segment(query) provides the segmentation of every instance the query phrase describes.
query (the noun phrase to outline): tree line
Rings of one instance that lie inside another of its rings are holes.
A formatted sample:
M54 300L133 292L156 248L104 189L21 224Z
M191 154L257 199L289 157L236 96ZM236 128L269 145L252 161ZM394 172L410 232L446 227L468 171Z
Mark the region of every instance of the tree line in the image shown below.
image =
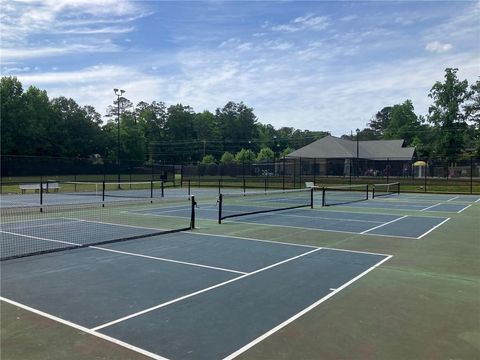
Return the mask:
M263 124L258 121L253 109L242 103L229 102L214 112L206 111L197 113L188 105L179 104L168 106L162 101L146 102L142 101L135 105L125 96L118 96L107 109L104 117L91 106L81 106L72 99L64 97L50 99L46 91L33 86L25 90L17 77L2 77L0 85L1 107L1 150L3 155L23 155L102 159L114 161L118 158L153 163L202 163L265 160L272 160L330 134L328 131L312 131L283 127L276 129L270 124ZM480 81L469 86L467 80L460 81L457 76L458 69L447 68L443 82L435 82L429 94L433 102L426 115L416 115L412 101L385 107L374 116L364 129L341 137L354 140L405 139L407 146L416 146L419 157L434 157L451 160L474 154L480 156Z

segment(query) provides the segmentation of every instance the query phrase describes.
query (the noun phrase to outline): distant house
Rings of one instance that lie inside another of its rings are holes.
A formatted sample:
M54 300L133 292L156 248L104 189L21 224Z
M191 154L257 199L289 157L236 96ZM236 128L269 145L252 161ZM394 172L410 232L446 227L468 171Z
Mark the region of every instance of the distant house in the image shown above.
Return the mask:
M400 176L408 176L411 170L411 165L415 155L415 147L405 147L405 140L383 140L353 141L332 136L327 136L290 153L286 158L290 160L296 159L303 160L305 165L314 167L313 171L319 175L331 175L344 176L348 175L373 176L389 175Z

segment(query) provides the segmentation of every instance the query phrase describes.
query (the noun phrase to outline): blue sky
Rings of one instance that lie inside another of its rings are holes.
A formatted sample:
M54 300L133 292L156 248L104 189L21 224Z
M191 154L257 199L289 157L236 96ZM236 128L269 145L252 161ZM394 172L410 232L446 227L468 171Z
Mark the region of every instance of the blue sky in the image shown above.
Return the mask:
M446 67L459 67L459 77L474 83L480 74L480 3L476 1L394 1L308 1L202 1L184 2L107 0L103 1L76 0L16 1L0 0L1 60L2 76L16 75L26 88L31 85L47 90L50 97L65 96L73 98L81 105L93 105L102 115L115 98L113 88L125 89L127 98L133 101L162 101L169 105L180 103L192 106L195 111L214 110L230 101L243 102L253 108L260 122L269 123L276 127L289 126L301 129L329 131L336 136L364 127L380 108L412 99L417 114L425 114L432 100L427 95L435 81L441 81Z

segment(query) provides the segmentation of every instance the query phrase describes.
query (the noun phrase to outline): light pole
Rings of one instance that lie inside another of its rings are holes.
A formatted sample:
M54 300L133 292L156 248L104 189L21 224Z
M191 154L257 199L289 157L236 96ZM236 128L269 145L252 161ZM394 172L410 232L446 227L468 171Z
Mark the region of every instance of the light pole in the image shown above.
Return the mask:
M357 128L356 131L356 166L356 173L357 179L359 176L359 135L360 129Z
M114 92L117 97L117 171L118 175L117 176L118 182L118 186L119 190L121 188L120 183L120 98L125 92L125 90L114 88Z

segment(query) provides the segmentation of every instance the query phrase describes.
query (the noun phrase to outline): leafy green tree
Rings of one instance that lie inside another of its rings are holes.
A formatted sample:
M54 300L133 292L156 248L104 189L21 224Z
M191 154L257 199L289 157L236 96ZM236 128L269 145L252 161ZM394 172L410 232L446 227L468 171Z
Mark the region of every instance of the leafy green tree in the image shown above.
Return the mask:
M206 154L202 159L201 164L206 165L210 165L215 164L216 161L214 156L210 154Z
M166 136L165 131L167 119L167 113L165 103L154 101L150 104L143 102L138 103L134 111L134 115L137 123L145 139L145 145L148 155L148 162L154 162L159 160L159 152L157 152L157 147L160 146L160 142L164 140Z
M263 147L259 152L257 156L257 161L270 161L274 160L274 153L271 149L267 147Z
M224 165L230 164L235 162L235 158L234 155L229 152L224 152L220 160L220 162L223 166Z
M238 152L242 147L246 147L249 141L255 138L257 119L252 108L247 107L243 102L239 103L229 102L222 108L216 109L215 118L217 127L223 144L222 149L224 151Z
M2 154L24 154L26 149L24 143L30 132L28 120L24 115L25 104L24 103L25 99L23 95L23 88L21 82L15 77L2 77L0 84L0 119L1 141L1 150Z
M473 84L471 85L469 94L468 95L468 101L464 104L463 108L465 112L466 119L470 124L469 135L469 143L471 147L475 149L476 156L480 156L480 80L478 80Z
M201 155L193 153L191 148L192 142L195 142L195 136L193 123L194 123L195 114L193 110L190 106L185 106L181 104L177 104L169 107L167 111L166 132L166 138L169 142L167 151L174 157L176 161L186 161L199 160Z
M417 133L420 128L420 124L417 116L414 112L414 108L411 100L407 100L402 104L398 104L393 106L390 113L390 121L388 126L384 133L384 139L404 139L407 145L411 144Z
M195 151L200 154L211 153L222 153L222 143L219 129L216 126L216 122L215 115L208 111L202 111L204 112L195 114L193 121L193 126L195 134L197 141L195 144L196 148L192 149L192 151Z
M369 128L373 131L373 135L377 138L381 138L385 133L389 126L391 121L392 107L388 106L376 113L375 117L368 124Z
M56 146L55 155L69 157L87 157L98 152L98 145L100 142L101 130L98 121L98 115L90 108L81 107L71 98L60 97L51 100L51 115L49 119L44 119L44 122L49 122L45 126L46 133L48 134L49 139L48 143Z
M236 153L235 158L236 162L239 163L251 163L255 161L256 157L255 153L252 150L248 149L246 150L242 148L239 152Z
M467 127L465 114L462 110L462 106L469 97L468 84L467 80L460 81L457 76L458 69L454 68L447 68L445 71L444 82L436 82L430 91L429 97L433 99L433 103L429 109L428 121L434 125L435 131L437 136L435 150L437 156L450 160L455 160L461 153L464 149L464 137Z
M282 151L281 156L284 157L288 155L294 151L296 150L291 147L288 147L286 148Z

